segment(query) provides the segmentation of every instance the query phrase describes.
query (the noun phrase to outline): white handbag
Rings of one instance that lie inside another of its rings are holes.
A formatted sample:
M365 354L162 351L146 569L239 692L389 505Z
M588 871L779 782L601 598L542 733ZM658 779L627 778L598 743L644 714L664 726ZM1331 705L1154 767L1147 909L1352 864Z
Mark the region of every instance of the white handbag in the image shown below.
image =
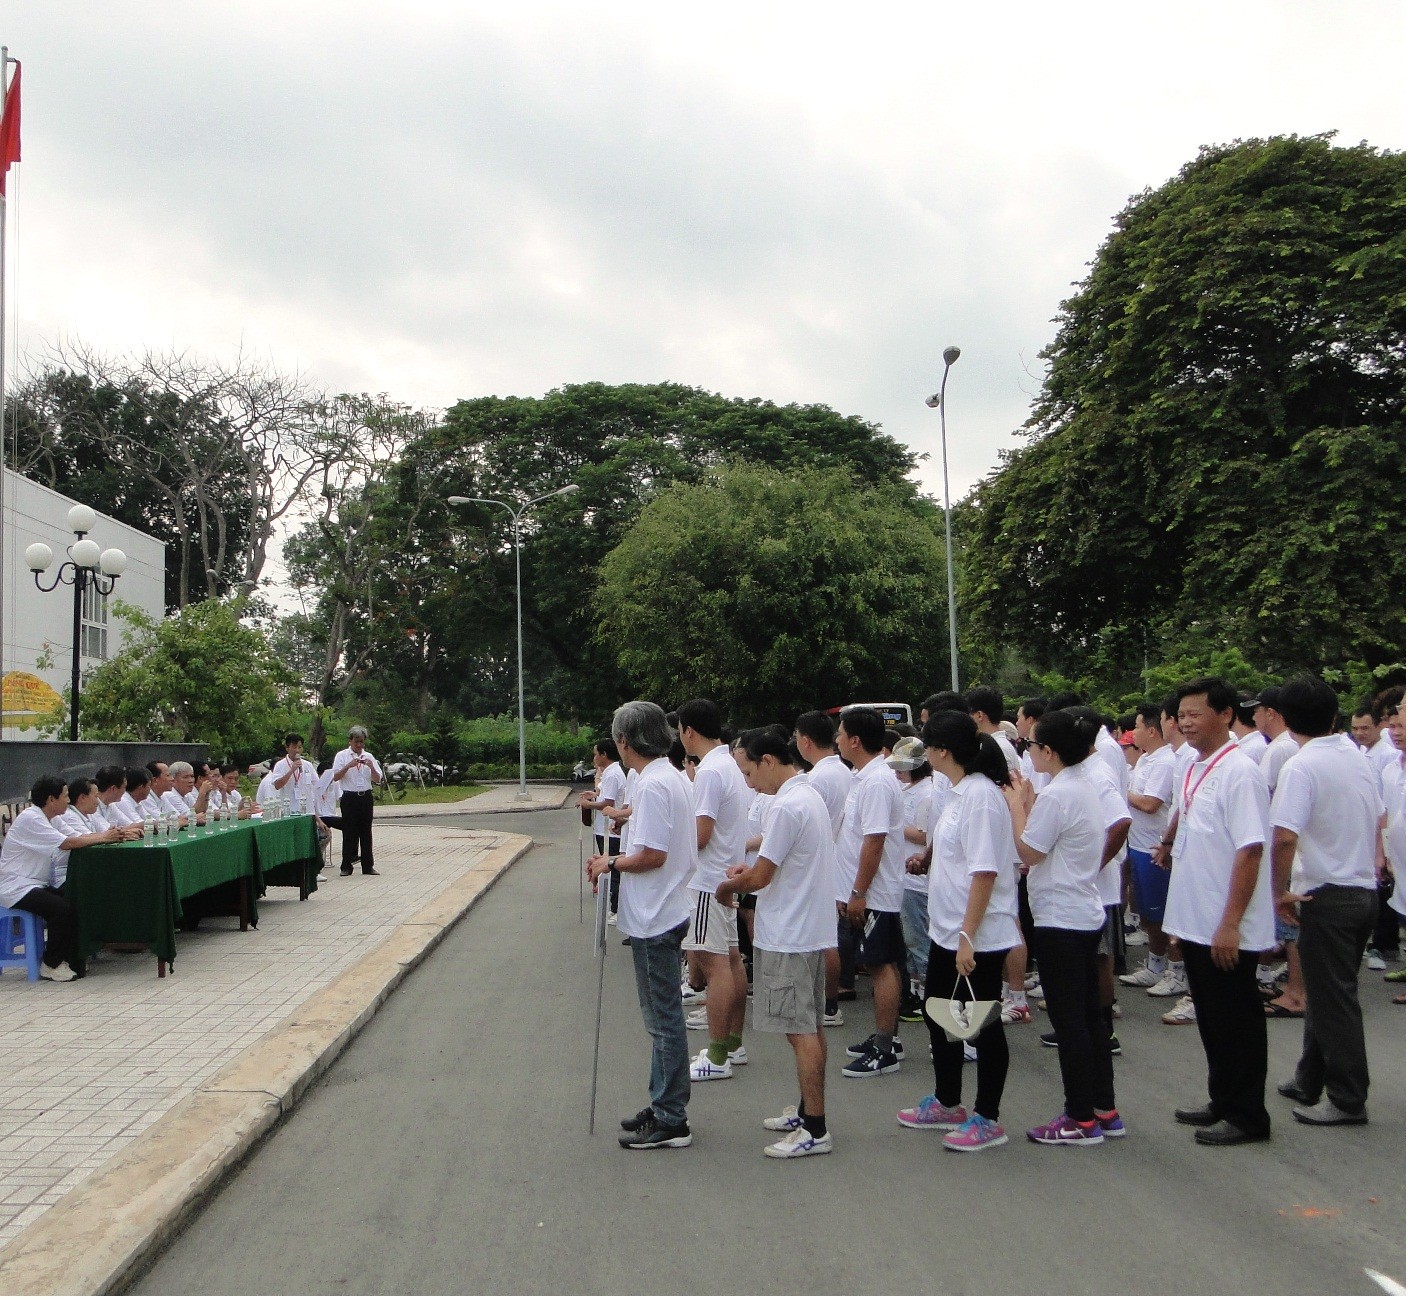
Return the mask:
M976 1000L969 978L963 975L955 983L953 993L949 999L933 997L926 1000L925 1009L929 1016L944 1032L949 1041L966 1042L973 1040L1000 1014L1001 1000L982 1001ZM960 985L967 985L968 999L961 1002L958 997Z

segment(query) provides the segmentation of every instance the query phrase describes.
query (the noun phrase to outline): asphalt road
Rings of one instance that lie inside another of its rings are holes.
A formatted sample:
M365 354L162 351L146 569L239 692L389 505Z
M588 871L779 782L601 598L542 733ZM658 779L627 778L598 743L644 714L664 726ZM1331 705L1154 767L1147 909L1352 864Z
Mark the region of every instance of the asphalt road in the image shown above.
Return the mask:
M480 824L534 835L540 846L513 869L405 984L295 1111L134 1288L145 1293L1019 1293L1381 1294L1364 1269L1404 1278L1404 1014L1375 973L1362 977L1374 1081L1367 1128L1314 1131L1292 1121L1289 1104L1272 1095L1273 1142L1228 1150L1199 1148L1171 1110L1203 1099L1204 1064L1195 1029L1160 1025L1166 1003L1126 990L1116 1085L1130 1137L1090 1150L1035 1147L1020 1132L1061 1109L1056 1054L1037 1042L1045 1020L1009 1031L1013 1058L1002 1118L1014 1136L1007 1147L969 1156L941 1151L934 1135L900 1129L893 1114L933 1089L922 1026L902 1026L910 1057L900 1073L871 1081L841 1078L842 1048L874 1028L865 992L831 1036L827 1112L837 1147L832 1155L793 1162L764 1159L762 1119L797 1099L786 1039L758 1034L747 1039L752 1062L731 1080L695 1086L692 1149L635 1153L617 1148L617 1120L645 1104L648 1055L626 949L608 941L597 1133L587 1135L596 975L588 925L578 924L577 817L569 811L482 819ZM1270 1024L1273 1085L1298 1056L1299 1022Z

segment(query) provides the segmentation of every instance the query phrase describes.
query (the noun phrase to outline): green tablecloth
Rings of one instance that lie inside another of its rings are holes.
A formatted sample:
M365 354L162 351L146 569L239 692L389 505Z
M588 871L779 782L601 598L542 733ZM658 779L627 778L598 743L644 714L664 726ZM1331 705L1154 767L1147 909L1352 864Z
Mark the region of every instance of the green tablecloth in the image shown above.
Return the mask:
M318 842L314 819L310 816L294 816L267 822L244 823L252 827L255 848L264 885L299 887L301 898L316 891L318 873L322 865L322 853Z
M249 918L257 924L256 897L262 885L253 827L241 825L210 835L186 830L173 839L154 842L136 841L78 849L71 852L65 890L77 909L79 957L88 957L106 943L144 943L161 961L175 961L175 927L183 915L182 903L205 891L249 878Z

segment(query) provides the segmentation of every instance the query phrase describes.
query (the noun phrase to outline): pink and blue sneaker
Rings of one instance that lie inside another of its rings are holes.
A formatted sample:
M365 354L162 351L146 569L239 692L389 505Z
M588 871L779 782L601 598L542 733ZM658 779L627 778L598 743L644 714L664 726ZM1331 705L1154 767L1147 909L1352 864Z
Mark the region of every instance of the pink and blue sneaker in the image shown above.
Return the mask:
M1108 1112L1095 1111L1095 1116L1104 1137L1108 1139L1124 1138L1128 1131L1116 1109Z
M974 1113L958 1129L945 1135L941 1144L947 1149L962 1152L971 1152L1006 1144L1008 1140L1006 1133L1000 1125Z
M921 1100L916 1107L903 1109L896 1114L899 1124L907 1128L937 1131L947 1131L957 1129L968 1121L968 1114L963 1106L948 1108L939 1103L934 1095L928 1095Z
M1032 1142L1047 1145L1093 1146L1104 1142L1104 1134L1098 1119L1082 1122L1074 1121L1063 1113L1049 1123L1027 1130L1027 1136Z

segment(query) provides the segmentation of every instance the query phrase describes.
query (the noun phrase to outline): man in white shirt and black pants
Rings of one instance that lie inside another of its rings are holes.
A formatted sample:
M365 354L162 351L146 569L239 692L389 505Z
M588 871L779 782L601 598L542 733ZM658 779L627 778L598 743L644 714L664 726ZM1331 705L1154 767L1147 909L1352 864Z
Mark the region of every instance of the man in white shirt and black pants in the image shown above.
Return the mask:
M612 869L622 872L617 927L629 939L643 1021L652 1041L649 1105L622 1123L621 1146L634 1150L686 1147L693 1143L686 1113L691 1087L687 1035L679 988L681 944L692 916L688 885L696 869L696 827L689 779L666 759L674 739L662 709L649 701L632 701L615 710L611 728L622 762L639 776L631 796L629 852L616 856L595 854L584 866L592 885Z
M1196 1126L1195 1140L1204 1145L1231 1145L1268 1139L1271 1120L1264 1104L1267 1061L1266 1017L1255 978L1258 954L1271 946L1274 933L1269 864L1269 801L1266 784L1255 764L1240 752L1229 728L1238 695L1225 680L1208 677L1188 682L1177 690L1179 727L1196 756L1174 788L1178 820L1163 928L1181 941L1188 982L1207 1062L1208 1104L1174 1111L1178 1122Z
M1325 682L1306 676L1291 679L1280 688L1279 710L1300 749L1282 767L1271 809L1275 895L1283 919L1300 925L1299 947L1306 993L1303 1051L1293 1077L1278 1087L1278 1092L1301 1103L1292 1110L1297 1121L1317 1125L1365 1124L1369 1074L1358 993L1359 957L1372 932L1378 909L1375 859L1383 801L1373 765L1348 736L1334 733L1339 699ZM1299 856L1299 872L1292 878L1292 862Z
M342 788L341 804L343 843L341 874L347 876L353 874L353 863L360 856L363 875L379 875L375 869L372 840L373 786L384 778L378 761L366 750L367 730L360 725L349 729L349 745L337 754L333 762L333 778Z

